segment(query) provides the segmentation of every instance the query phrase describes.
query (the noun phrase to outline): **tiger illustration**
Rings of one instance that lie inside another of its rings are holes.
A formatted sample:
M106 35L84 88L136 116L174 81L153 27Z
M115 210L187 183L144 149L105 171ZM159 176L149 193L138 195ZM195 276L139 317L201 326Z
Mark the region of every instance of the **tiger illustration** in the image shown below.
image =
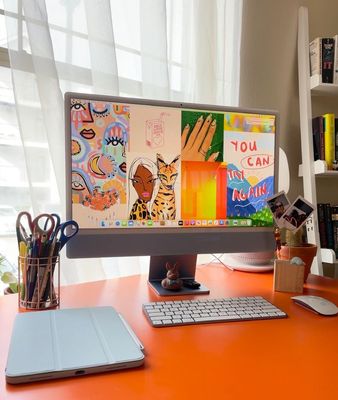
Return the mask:
M159 189L152 206L152 210L151 214L153 220L174 220L176 217L176 213L175 194L174 187L178 174L178 166L177 166L180 156L177 156L169 165L164 161L161 154L157 153L157 175L160 182Z

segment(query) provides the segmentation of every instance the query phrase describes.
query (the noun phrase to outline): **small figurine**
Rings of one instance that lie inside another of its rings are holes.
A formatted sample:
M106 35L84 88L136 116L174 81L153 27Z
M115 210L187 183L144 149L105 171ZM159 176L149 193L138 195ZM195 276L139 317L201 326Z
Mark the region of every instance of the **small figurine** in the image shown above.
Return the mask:
M179 277L179 275L178 268L176 263L172 266L168 261L166 264L167 273L166 278L161 281L161 286L165 289L169 290L176 291L180 290L182 288L183 282Z

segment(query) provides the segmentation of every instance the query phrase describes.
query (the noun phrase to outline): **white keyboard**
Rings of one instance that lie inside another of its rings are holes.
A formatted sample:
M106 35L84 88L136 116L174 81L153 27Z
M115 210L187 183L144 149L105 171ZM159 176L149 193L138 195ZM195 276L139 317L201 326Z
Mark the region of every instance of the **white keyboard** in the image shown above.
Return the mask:
M287 314L260 296L253 296L251 297L240 297L222 298L189 300L181 300L154 302L143 304L143 311L153 327L159 327L207 323L267 319L286 318Z

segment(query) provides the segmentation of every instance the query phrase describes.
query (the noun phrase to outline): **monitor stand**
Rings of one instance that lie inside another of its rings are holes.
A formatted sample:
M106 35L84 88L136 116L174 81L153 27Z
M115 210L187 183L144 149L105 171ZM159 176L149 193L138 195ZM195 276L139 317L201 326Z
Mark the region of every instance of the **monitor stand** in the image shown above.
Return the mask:
M165 278L167 273L166 264L169 263L172 265L177 264L179 271L179 278L183 280L186 279L195 279L197 255L181 255L159 256L150 256L150 262L148 283L153 290L160 296L166 296L194 294L194 295L201 294L209 294L209 289L200 283L200 287L198 289L194 289L183 287L176 291L164 289L161 285L161 281Z

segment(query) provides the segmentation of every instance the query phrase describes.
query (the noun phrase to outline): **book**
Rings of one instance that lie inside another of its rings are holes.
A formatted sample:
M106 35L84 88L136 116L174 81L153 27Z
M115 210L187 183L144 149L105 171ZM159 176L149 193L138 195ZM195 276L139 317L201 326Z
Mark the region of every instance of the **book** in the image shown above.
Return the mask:
M336 256L337 259L338 257L338 205L332 205L331 209L332 211L332 224L334 243L334 248Z
M338 35L335 35L334 38L335 45L334 56L334 78L333 82L334 84L338 84Z
M314 160L325 160L325 152L324 135L323 116L317 116L312 119L312 126L313 140Z
M321 52L322 56L322 61L321 65L322 69L322 82L325 83L333 83L334 69L334 39L332 38L322 38Z
M323 115L324 137L324 146L325 158L324 158L327 164L328 170L332 170L333 161L335 158L335 114L333 113L328 113Z
M318 37L313 40L309 43L310 66L310 75L321 75L321 81L324 83L333 83L334 79L334 66L335 58L334 60L335 48L335 39L330 37L320 38L322 37Z
M324 207L325 226L326 232L327 244L327 248L335 250L334 249L334 238L333 234L332 215L332 209L330 203L326 203L325 202Z
M321 248L327 248L327 240L325 222L325 218L324 203L318 203L317 206L318 227L319 228L320 244Z
M338 161L338 118L335 118L335 160Z
M316 75L316 74L321 75L321 53L322 55L321 46L321 39L319 36L310 42L309 46L310 60L310 74L311 76Z

